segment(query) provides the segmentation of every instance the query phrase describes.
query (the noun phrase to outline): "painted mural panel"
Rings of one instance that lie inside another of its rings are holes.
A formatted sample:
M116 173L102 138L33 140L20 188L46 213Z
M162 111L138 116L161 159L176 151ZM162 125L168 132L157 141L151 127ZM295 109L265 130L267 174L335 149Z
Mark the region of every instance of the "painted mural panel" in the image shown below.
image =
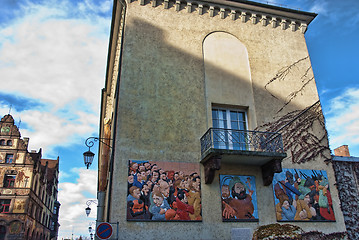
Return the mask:
M127 221L202 221L201 210L201 189L199 172L201 167L196 163L174 162L150 161L139 161L129 160L128 179L127 206Z
M220 175L220 183L222 206L222 221L258 221L258 212L256 191L255 178L254 176L223 175Z
M335 218L332 205L332 200L330 192L328 179L326 171L318 170L294 169L283 169L282 173L275 173L273 180L273 188L277 221L335 221Z

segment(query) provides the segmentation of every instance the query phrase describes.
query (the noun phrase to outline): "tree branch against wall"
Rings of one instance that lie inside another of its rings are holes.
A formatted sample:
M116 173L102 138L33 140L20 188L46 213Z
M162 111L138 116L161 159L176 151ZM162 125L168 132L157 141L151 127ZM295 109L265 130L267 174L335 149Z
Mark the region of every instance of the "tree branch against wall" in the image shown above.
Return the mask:
M325 122L319 102L307 108L302 111L298 110L289 113L272 122L267 123L257 128L257 130L261 130L273 132L279 132L282 134L284 150L289 153L287 158L291 157L292 163L304 163L313 160L318 157L322 157L326 161L330 161L330 150L328 145L327 132L325 128Z
M264 87L274 98L278 99L277 95L276 97L268 88L270 84L271 85L277 82L288 81L290 81L288 77L288 75L292 74L296 74L296 72L302 72L302 69L306 69L300 78L301 83L302 81L302 85L297 89L289 93L286 97L286 99L284 105L276 112L278 113L282 111L288 104L298 96L298 94L302 94L302 93L305 88L310 82L314 80L314 78L313 74L310 74L312 68L309 61L305 61L309 59L309 56L305 56L307 57L302 58L288 66L281 68L273 78L268 81ZM297 80L297 78L294 79Z

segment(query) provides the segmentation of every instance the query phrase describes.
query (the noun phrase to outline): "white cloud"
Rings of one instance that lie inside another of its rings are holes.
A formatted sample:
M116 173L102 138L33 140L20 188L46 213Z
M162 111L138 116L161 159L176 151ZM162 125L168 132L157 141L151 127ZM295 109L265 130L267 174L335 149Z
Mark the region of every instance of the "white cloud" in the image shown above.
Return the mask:
M325 0L316 0L315 2L314 0L314 3L311 7L309 11L312 12L314 12L319 14L326 15L324 16L328 15L328 2Z
M334 98L330 102L330 108L326 115L326 121L329 134L331 147L334 148L338 147L342 145L349 145L350 150L352 155L359 156L359 88L349 88L342 94Z
M97 208L96 204L91 204L90 207L92 210L89 216L90 217L86 217L85 210L86 206L86 201L90 199L96 199L97 183L97 170L73 169L71 170L79 174L79 178L74 182L67 182L59 183L59 194L58 199L61 204L60 211L60 223L59 240L63 237L67 237L71 236L73 230L77 234L88 235L88 223L95 221L96 218Z
M12 24L0 30L0 74L4 80L0 86L0 90L7 93L15 92L19 95L39 100L46 105L47 109L22 111L21 113L11 112L13 116L20 116L22 121L32 128L31 132L24 128L21 135L30 137L30 148L37 149L41 147L49 151L56 145L66 146L74 142L79 135L85 136L97 131L101 90L104 86L104 82L110 18L101 17L98 13L106 12L111 8L109 0L101 2L98 7L91 1L80 2L75 5L70 1L57 1L51 0L41 4L36 4L24 0L19 16ZM76 7L80 4L84 6L80 9ZM4 109L3 114L7 113L9 109ZM73 121L74 115L78 120ZM83 104L78 104L80 99Z
M111 21L111 0L98 1L88 0L79 1L63 0L51 0L34 3L29 0L23 0L12 21L0 26L0 75L2 79L0 88L0 92L22 96L26 99L33 99L43 107L29 110L29 103L25 111L16 112L17 107L13 106L11 113L14 117L17 125L20 117L22 122L20 131L23 137L30 137L29 149L36 149L43 148L44 155L56 155L52 150L57 146L69 146L75 143L83 143L81 138L98 131L99 114L101 90L104 86L107 57L108 38ZM71 237L71 232L88 236L88 223L96 218L96 206L91 204L92 212L88 218L85 214L86 200L96 198L97 170L74 169L69 171L72 159L66 159L60 156L60 189L58 199L61 203L60 212L60 227L59 240L63 237ZM9 112L9 108L5 106L0 106L1 117Z

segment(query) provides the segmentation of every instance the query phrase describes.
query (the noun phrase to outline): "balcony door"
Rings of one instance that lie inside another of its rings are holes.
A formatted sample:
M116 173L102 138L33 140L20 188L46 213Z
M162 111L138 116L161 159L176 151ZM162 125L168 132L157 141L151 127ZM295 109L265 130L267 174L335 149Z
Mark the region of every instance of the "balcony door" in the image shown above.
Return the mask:
M246 118L246 114L244 111L228 109L217 108L213 108L212 111L213 135L213 140L214 148L224 149L239 150L247 150L246 136L247 124Z

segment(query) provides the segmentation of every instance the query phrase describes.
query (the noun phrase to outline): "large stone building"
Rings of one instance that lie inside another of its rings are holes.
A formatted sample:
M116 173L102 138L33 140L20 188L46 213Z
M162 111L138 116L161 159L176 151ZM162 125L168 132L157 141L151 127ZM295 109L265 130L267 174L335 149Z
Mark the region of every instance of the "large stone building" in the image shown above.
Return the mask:
M102 105L100 121L100 136L106 144L100 144L99 155L98 204L98 221L118 222L120 239L249 239L258 227L279 222L288 222L299 227L305 232L319 231L327 234L346 231L339 200L324 121L304 35L316 14L243 0L224 1L220 0L177 1L173 0L114 0L113 12L105 88L102 93Z
M18 128L14 123L14 118L10 115L6 115L1 119L0 126L0 200L0 239L37 239L57 239L58 227L58 211L61 204L57 201L58 187L59 165L59 159L54 160L42 158L41 148L38 152L34 151L29 152L28 149L29 138L21 138L20 132Z

